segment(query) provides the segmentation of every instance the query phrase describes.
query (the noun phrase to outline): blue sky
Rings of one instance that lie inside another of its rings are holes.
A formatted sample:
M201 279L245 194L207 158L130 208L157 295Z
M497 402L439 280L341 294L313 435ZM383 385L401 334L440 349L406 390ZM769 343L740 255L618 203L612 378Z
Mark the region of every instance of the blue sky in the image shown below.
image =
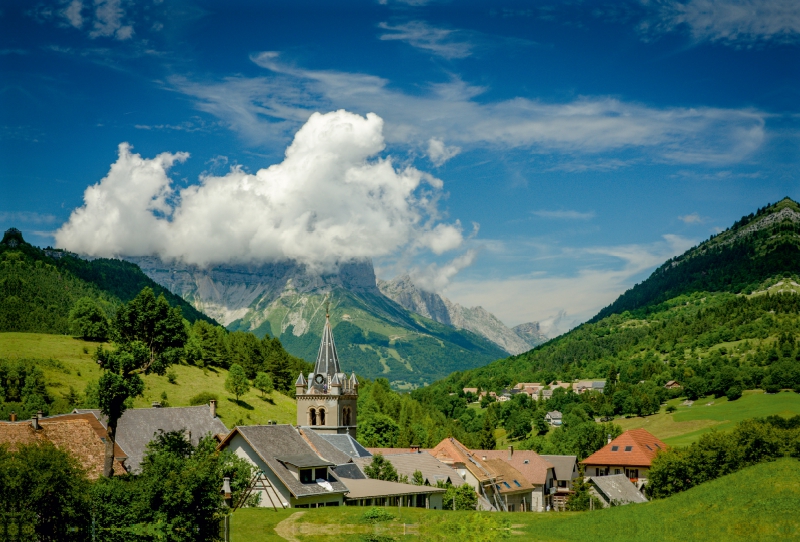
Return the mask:
M593 2L227 2L70 0L45 2L3 2L0 17L0 227L19 226L31 242L100 255L153 252L209 266L220 261L262 261L292 257L324 268L350 257L372 257L382 279L409 272L422 284L466 305L483 305L510 325L536 320L564 327L586 319L661 263L765 204L787 196L799 199L800 7L792 0Z

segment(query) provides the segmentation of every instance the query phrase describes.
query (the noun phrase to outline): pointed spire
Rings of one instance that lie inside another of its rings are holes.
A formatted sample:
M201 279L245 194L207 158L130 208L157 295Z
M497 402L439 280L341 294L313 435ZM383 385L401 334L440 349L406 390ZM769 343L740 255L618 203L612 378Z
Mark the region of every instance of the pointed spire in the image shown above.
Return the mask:
M307 385L307 382L301 372L295 384L296 387L305 386Z
M332 379L335 374L341 372L329 318L329 314L326 313L326 320L322 335L322 337L317 359L314 370L314 375L325 375L327 380Z
M334 375L330 385L332 386L330 387L336 386L341 387L341 382L339 377L339 373L334 374Z

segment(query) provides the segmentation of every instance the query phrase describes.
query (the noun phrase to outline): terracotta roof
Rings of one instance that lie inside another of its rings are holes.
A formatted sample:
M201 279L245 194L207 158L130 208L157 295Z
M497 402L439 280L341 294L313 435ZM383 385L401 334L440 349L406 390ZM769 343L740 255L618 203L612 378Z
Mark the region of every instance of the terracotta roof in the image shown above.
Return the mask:
M34 430L30 420L18 422L0 422L0 444L8 444L11 451L17 450L20 445L37 443L49 441L58 448L66 451L73 455L86 472L89 479L95 479L102 475L105 456L104 429L102 438L87 415L69 415L52 418L44 418L40 420L41 430ZM120 461L114 461L114 474L122 474L126 472ZM116 446L117 453L116 458L124 458L125 454Z
M489 460L499 459L506 462L522 474L531 484L540 485L545 485L547 478L547 471L554 468L554 465L532 450L514 450L511 459L508 458L509 451L505 450L473 450L473 454L483 459L485 457Z
M585 465L596 465L649 467L653 459L659 451L667 449L667 445L643 428L627 431L599 450L581 462Z

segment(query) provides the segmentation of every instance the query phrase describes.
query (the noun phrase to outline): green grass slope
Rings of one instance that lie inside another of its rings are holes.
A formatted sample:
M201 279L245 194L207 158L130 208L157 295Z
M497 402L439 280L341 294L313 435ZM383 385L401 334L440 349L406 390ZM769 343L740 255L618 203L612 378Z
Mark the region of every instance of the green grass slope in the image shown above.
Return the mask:
M242 509L233 513L231 535L234 542L269 542L283 540L310 541L334 539L344 541L407 539L416 540L458 540L462 542L526 539L547 542L589 542L606 541L623 542L748 541L797 540L800 535L800 517L796 512L800 506L800 463L792 458L770 463L763 463L699 486L664 500L580 513L510 513L449 512L417 509L390 509L397 519L375 525L365 523L361 518L366 509L358 507L330 508L301 511L296 510Z
M671 446L685 446L695 441L703 434L713 429L723 431L731 429L739 422L751 418L763 418L774 415L788 418L800 414L800 394L785 392L774 394L766 394L761 390L744 391L743 397L735 401L730 401L725 397L717 398L710 396L694 401L691 406L686 406L684 399L672 399L656 414L644 417L619 418L614 422L626 430L644 428ZM670 405L675 406L677 410L673 413L666 413L666 407Z
M176 384L170 384L166 376L148 375L144 377L146 387L143 397L135 398L134 407L139 408L150 407L153 401L161 401L162 393L166 393L169 406L189 406L189 399L201 392L210 392L218 395L218 414L229 429L238 423L249 425L266 423L269 419L282 423L296 423L295 401L291 398L274 391L268 400L261 399L260 392L252 390L240 398L240 403L236 403L233 397L223 389L227 371L219 368L205 370L189 365L176 365L171 368L177 375ZM36 363L45 373L47 391L56 398L66 395L71 387L82 394L88 382L98 380L101 372L91 357L98 344L84 341L67 336L31 333L0 333L0 358L22 360L28 363Z

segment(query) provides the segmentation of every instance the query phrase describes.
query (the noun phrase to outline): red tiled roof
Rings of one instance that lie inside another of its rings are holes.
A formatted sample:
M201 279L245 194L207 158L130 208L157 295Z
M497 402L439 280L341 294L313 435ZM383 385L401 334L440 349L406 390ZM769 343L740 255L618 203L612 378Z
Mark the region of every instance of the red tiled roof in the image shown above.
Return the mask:
M78 460L90 479L96 479L102 474L105 457L105 445L93 423L83 415L57 417L53 419L44 418L39 421L41 429L34 431L30 420L18 422L6 422L0 423L0 444L8 444L11 451L15 451L20 445L48 441L57 447L70 453ZM126 472L119 461L114 461L114 474L122 474ZM123 453L116 447L119 453L116 457L124 457Z
M488 459L485 463L492 471L495 476L495 489L501 494L510 494L522 492L531 492L534 488L533 484L521 473L508 463L501 459Z
M653 459L659 451L667 449L667 445L644 429L636 429L627 431L599 450L581 462L585 465L595 465L649 467ZM626 451L626 447L630 447L630 451Z
M440 461L455 469L459 463L472 473L478 481L482 483L487 481L496 476L492 469L482 461L479 457L472 455L466 447L456 439L451 437L443 439L437 446L428 452Z

